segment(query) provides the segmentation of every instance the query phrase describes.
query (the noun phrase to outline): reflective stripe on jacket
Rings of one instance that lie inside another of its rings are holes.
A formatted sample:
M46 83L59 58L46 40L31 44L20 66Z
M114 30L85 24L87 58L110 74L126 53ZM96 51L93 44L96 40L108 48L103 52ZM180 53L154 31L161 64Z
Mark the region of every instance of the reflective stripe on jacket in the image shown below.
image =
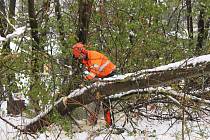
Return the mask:
M100 78L102 78L108 75L113 71L117 68L116 67L107 57L100 53L96 51L87 51L87 60L83 60L83 64L88 68L86 69L90 72L89 73L85 78L85 79L90 80L94 78L96 76Z

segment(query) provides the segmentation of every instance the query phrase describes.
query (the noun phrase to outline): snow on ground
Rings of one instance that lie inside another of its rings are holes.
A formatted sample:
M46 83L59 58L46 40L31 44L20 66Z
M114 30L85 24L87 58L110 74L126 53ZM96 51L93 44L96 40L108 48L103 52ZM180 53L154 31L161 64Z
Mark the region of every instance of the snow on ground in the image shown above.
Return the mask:
M21 140L25 139L34 140L107 140L164 140L177 140L181 139L182 125L181 121L178 121L174 124L175 120L168 121L148 120L145 118L137 120L136 133L134 133L132 128L130 124L128 124L122 129L126 130L120 134L111 134L112 130L105 128L103 118L101 118L96 126L89 126L85 120L79 120L78 122L82 130L78 130L77 126L73 126L72 133L68 134L60 129L61 128L53 124L47 128L47 131L34 135L34 138L29 135L22 134L5 122L0 119L0 134L1 140ZM207 123L195 122L189 122L185 125L186 129L185 139L198 140L210 140L210 129ZM23 117L15 117L7 116L3 117L3 118L9 121L9 122L18 126L25 123L30 120ZM120 119L117 119L116 125L120 127L123 123L124 118Z
M0 139L3 140L9 140L21 138L23 136L16 130L18 129L15 129L7 123L1 119L0 120ZM22 117L12 117L6 116L8 117L2 117L5 119L9 122L17 126L21 126L21 125L26 123L27 119ZM1 115L3 114L0 115L2 116L5 114Z

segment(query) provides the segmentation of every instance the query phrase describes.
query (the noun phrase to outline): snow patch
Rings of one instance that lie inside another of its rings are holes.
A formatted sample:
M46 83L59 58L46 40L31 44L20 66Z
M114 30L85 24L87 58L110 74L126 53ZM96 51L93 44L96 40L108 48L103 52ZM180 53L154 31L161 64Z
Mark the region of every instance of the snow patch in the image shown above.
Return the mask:
M14 32L10 34L9 33L6 37L7 39L16 37L24 33L26 29L26 26L24 26L22 27L16 28Z
M0 37L0 43L2 41L6 41L6 38L1 36Z
M176 36L181 39L188 39L188 35L186 30L186 32L181 33L174 31L169 32L167 35L172 36Z
M5 37L7 38L0 36L0 42L4 41L8 41L6 40L11 39L15 37L19 36L25 32L26 28L26 26L21 27L17 28L16 28L14 32L10 34L9 34Z
M1 101L1 105L0 112L1 116L5 116L7 113L7 101L3 101L2 103Z
M72 139L75 140L87 140L89 136L88 132L82 132L80 133L76 133Z

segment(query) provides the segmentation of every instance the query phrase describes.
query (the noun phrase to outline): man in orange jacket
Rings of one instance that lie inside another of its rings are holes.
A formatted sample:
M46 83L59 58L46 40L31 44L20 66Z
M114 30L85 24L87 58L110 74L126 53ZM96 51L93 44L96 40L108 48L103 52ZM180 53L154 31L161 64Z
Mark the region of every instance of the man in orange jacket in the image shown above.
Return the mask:
M73 56L75 59L79 59L82 64L85 65L86 69L89 73L86 75L85 75L84 79L89 80L91 80L95 78L102 78L109 77L114 75L116 70L116 66L104 55L96 51L86 50L83 44L81 43L76 43L73 47ZM104 103L103 108L104 106L104 110L105 120L106 121L107 125L111 126L112 125L111 112L109 108L107 103Z
M74 58L81 60L81 63L85 65L88 72L89 72L84 78L87 80L91 80L95 78L95 77L100 78L110 77L110 76L114 75L115 69L116 71L116 66L104 55L96 51L86 50L83 44L82 43L78 43L73 46L73 54Z

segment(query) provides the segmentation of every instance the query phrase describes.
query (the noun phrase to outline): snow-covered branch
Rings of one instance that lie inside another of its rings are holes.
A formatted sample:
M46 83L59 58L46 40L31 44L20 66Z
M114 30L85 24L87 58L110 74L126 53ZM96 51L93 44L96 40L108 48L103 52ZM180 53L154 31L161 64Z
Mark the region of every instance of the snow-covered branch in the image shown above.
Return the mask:
M11 38L17 37L24 33L26 29L26 26L22 26L24 27L15 28L15 31L13 33L9 34L5 37L0 36L0 42L5 41L9 40L7 39L13 39Z
M208 100L196 97L196 96L185 94L184 96L184 93L181 93L174 90L170 87L165 88L161 87L157 88L158 91L160 91L170 94L168 95L172 95L180 97L184 97L185 95L185 98L188 98L192 100L202 102L200 103L210 104L210 100Z
M130 73L120 76L119 76L115 78L107 78L104 80L110 80L125 79L127 77L132 76L136 78L136 76L145 76L142 74L146 73L147 73L147 74L152 72L153 73L161 71L172 70L184 68L188 68L197 66L201 65L205 65L206 63L210 62L210 55L208 54L209 55L204 55L196 57L189 58L187 59L172 63L165 65L164 65L150 69L141 70L134 73Z

